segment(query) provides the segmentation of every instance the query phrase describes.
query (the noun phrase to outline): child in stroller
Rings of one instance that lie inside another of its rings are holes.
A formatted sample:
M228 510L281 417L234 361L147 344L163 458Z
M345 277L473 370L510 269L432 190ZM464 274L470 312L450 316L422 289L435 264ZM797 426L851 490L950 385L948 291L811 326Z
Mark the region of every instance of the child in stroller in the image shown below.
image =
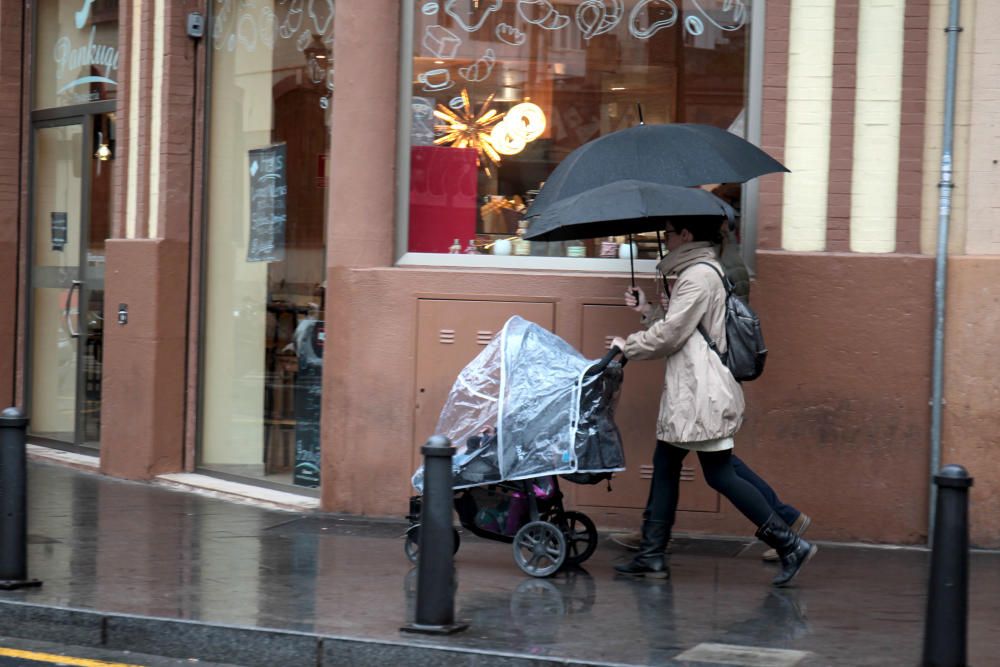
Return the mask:
M625 468L620 435L612 416L622 378L622 366L613 360L619 350L613 349L598 363L586 359L559 337L533 323L514 316L484 350L459 375L443 408L437 431L459 445L453 460L454 506L462 526L479 537L513 544L515 563L527 574L544 578L564 566L582 564L596 549L598 537L593 521L583 513L565 509L557 477L576 483L594 484ZM410 505L405 554L414 562L417 557L421 496L413 496ZM422 492L422 468L413 477L414 488ZM460 545L455 532L455 550Z

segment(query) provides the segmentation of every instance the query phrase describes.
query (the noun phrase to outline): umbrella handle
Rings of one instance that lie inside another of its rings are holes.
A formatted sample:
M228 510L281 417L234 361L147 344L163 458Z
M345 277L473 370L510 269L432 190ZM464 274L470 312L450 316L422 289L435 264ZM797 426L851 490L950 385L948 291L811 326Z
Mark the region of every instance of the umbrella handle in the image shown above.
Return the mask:
M633 296L638 300L638 293L636 289L634 266L634 255L637 248L633 243L632 233L628 235L629 248L630 270L630 281Z

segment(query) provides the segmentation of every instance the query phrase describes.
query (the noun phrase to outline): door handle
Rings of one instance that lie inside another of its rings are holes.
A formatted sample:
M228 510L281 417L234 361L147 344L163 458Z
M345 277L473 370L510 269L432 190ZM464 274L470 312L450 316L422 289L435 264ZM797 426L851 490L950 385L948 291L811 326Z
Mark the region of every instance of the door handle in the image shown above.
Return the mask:
M72 325L71 308L72 301L74 290L79 294L82 289L82 281L77 280L73 280L70 288L67 293L66 300L64 306L64 316L67 329L72 338L79 338L79 332L74 330ZM78 305L78 317L79 315L79 303Z

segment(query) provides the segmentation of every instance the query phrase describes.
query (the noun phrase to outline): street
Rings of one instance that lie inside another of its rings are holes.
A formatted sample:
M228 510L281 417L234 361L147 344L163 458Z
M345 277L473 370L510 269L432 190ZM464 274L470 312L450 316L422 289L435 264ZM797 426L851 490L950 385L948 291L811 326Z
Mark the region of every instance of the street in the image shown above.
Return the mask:
M44 666L91 667L177 667L196 664L200 667L238 667L221 663L196 662L141 654L126 651L113 651L47 642L31 641L0 636L0 667L40 667Z

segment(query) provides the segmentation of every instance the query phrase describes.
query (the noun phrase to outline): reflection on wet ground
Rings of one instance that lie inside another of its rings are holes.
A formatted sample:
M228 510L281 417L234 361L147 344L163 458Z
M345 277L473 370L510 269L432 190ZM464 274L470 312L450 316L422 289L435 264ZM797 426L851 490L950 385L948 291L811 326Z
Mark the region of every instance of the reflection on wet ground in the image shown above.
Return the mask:
M927 553L913 550L873 550L825 546L791 590L773 590L768 584L774 570L759 560L756 546L737 557L723 556L706 541L704 554L694 545L672 556L672 581L625 580L613 577L612 564L627 554L604 539L586 567L543 580L526 577L513 563L509 545L483 541L465 533L457 557L457 616L471 625L467 632L445 639L411 638L398 632L413 610L417 576L402 552L403 523L375 522L283 513L125 482L43 464L30 465L29 574L46 582L41 589L5 593L2 598L114 612L419 643L433 643L630 664L670 664L673 657L699 644L711 643L811 651L801 665L910 665L918 663L922 639ZM969 664L989 664L1000 651L1000 555L973 554L970 593Z

